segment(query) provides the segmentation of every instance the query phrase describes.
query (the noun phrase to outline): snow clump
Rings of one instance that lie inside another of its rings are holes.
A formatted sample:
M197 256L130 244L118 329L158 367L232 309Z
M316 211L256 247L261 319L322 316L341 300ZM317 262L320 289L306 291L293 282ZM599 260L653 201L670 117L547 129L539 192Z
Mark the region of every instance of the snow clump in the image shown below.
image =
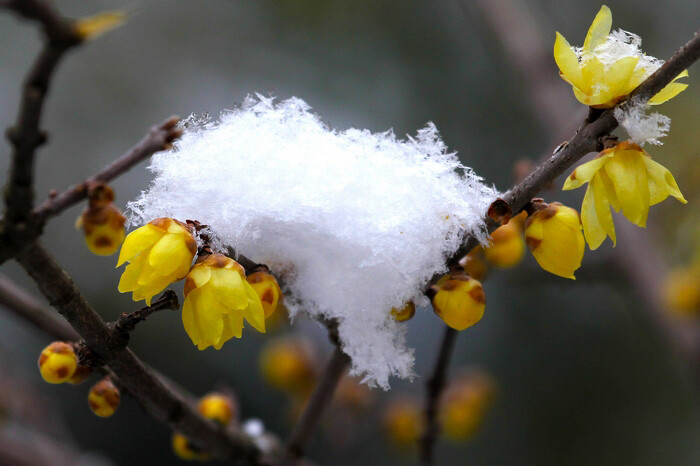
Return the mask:
M363 376L366 383L388 389L389 376L412 377L413 352L405 343L406 326L390 318L390 310L421 296L423 287L435 273L446 271L445 258L455 252L466 234L487 242L484 213L498 194L448 151L432 122L404 141L391 132L377 133L359 129L338 130L327 127L302 99L294 98L279 102L260 96L247 98L240 107L223 113L218 121L190 117L185 123L185 132L172 150L154 155L149 168L156 175L150 187L136 200L130 203L131 223L138 225L159 217L197 220L210 227L215 249L225 251L227 245L259 263L265 263L281 278L292 316L304 311L313 317L337 318L342 349L352 358L351 374Z

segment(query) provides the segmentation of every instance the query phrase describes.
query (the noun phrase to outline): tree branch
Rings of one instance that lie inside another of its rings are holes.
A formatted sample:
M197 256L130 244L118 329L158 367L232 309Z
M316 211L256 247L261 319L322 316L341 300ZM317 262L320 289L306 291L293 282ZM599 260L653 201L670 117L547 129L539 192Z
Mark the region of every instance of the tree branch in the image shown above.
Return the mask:
M182 130L177 126L179 121L177 117L172 116L160 124L153 126L145 136L134 146L102 170L84 181L55 196L51 197L35 208L33 212L38 224L42 224L49 218L57 215L73 205L87 198L87 190L89 185L98 182L107 183L127 171L135 165L157 152L169 149L174 141L181 136Z
M81 338L66 321L48 310L44 305L40 303L31 295L4 276L0 276L0 304L8 310L20 318L32 324L37 328L54 338L63 341L77 341Z
M35 242L18 254L17 260L35 281L41 292L48 300L66 319L80 335L91 350L111 368L121 383L140 403L144 409L157 419L183 434L218 458L234 458L256 464L261 453L248 437L237 431L225 431L211 421L202 418L183 395L170 389L150 371L144 365L121 341L88 303L65 272L42 246Z
M421 463L425 465L429 465L433 464L434 447L440 430L437 413L440 398L446 383L447 375L449 364L454 348L458 332L450 327L446 326L441 345L431 377L426 383L426 389L425 426L425 430L421 439L420 448L420 453Z
M305 407L300 419L289 438L286 449L286 456L282 464L293 465L304 456L307 445L317 428L323 413L331 402L336 389L350 363L350 358L341 350L337 334L337 323L332 322L327 325L329 329L329 335L334 344L334 351Z
M65 52L82 42L79 36L75 34L71 23L63 19L46 3L36 0L17 1L3 5L24 17L38 22L43 26L47 41L25 80L16 123L7 132L7 136L13 147L5 196L6 208L3 227L1 232L6 244L27 244L24 240L28 234L36 234L37 227L29 221L34 196L33 183L33 169L36 149L46 142L47 136L40 128L40 123L43 107L53 74Z

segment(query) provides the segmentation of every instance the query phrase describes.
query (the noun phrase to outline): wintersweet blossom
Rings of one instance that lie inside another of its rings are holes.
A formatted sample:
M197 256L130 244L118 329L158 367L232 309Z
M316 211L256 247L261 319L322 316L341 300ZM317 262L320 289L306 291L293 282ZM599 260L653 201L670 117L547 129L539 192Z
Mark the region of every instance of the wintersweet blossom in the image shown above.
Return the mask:
M593 160L578 167L569 175L563 187L564 191L581 187L585 183L589 183L582 205L581 212L584 233L590 249L594 250L600 246L607 236L616 244L615 230L610 205L617 212L621 211L628 220L641 227L645 227L650 206L659 203L671 195L683 203L687 202L683 196L673 176L669 170L653 160L639 145L626 141L603 151Z
M546 271L565 278L575 279L574 273L581 265L585 247L584 239L581 230L581 220L577 211L558 202L554 202L548 205L542 202L535 204L535 211L529 215L525 223L525 241L540 266Z
M609 8L603 5L589 29L582 48L573 48L561 34L557 31L554 47L554 57L563 79L572 85L575 96L581 103L596 108L609 108L620 102L643 81L663 64L663 61L646 55L640 50L641 40L637 35L621 30L611 33L612 15ZM686 88L687 84L672 82L649 100L649 104L659 104L671 99ZM688 76L688 71L684 70L674 80Z
M461 331L479 322L483 316L486 302L486 297L480 282L463 273L456 272L445 276L436 283L432 288L435 293L432 299L433 310L448 326L456 330Z
M265 316L261 300L255 291L245 279L243 268L235 261L221 254L212 254L194 266L187 276L184 289L185 299L182 316L184 327L193 342L201 350L211 346L218 350L227 341L233 337L241 338L244 318L259 332L265 333Z
M119 291L123 293L131 291L133 301L139 301L145 299L149 306L153 296L165 289L168 285L185 277L189 271L196 249L196 241L185 224L171 218L158 218L130 233L125 239L120 252L117 267L128 261L130 263L125 269L118 286Z

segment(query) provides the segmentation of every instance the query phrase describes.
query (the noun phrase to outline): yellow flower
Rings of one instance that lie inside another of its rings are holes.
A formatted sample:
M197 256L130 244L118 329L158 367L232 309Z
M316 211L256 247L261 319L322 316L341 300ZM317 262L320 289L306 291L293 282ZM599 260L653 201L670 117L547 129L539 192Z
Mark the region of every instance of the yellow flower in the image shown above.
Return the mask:
M59 384L67 381L72 377L76 370L77 366L77 357L72 346L63 342L53 342L42 351L39 358L38 363L42 378L47 382L53 384Z
M90 408L94 414L100 417L109 417L114 414L120 403L120 394L119 390L114 384L109 377L105 377L92 387L88 395L88 403Z
M383 418L384 429L390 442L395 446L401 448L410 448L416 446L424 430L424 420L420 401L404 395L395 398L390 401L385 410Z
M260 271L250 274L246 279L247 281L255 291L259 297L261 301L266 319L274 313L278 306L282 297L282 293L278 283L274 276L264 271Z
M530 250L540 266L546 271L565 278L575 279L574 272L580 267L585 247L584 239L581 230L581 222L578 212L557 202L547 205L542 203L544 207L531 214L526 221L525 240Z
M263 350L260 356L259 364L262 375L267 383L277 389L287 391L294 394L307 395L315 384L317 377L316 370L317 362L314 356L314 351L310 344L304 340L289 337L272 341Z
M187 276L184 289L185 299L182 316L184 327L193 342L201 350L213 345L217 350L232 337L241 338L244 318L259 332L265 333L265 318L262 303L255 291L245 279L243 268L235 261L221 254L212 254L194 266Z
M496 386L492 378L481 371L470 371L455 378L449 384L440 400L438 413L442 432L447 438L458 441L464 441L472 437L482 424L495 396Z
M230 397L220 393L209 393L198 401L198 411L205 418L214 420L223 425L227 425L233 418L236 412L236 408L234 402Z
M134 301L146 300L147 306L151 304L152 297L165 289L168 285L185 277L190 269L191 263L197 248L195 240L186 225L176 220L169 218L159 218L148 223L129 234L125 240L118 259L117 267L127 261L130 262L121 277L118 288L121 293L132 291L132 297Z
M669 310L678 316L688 317L697 315L700 308L700 271L695 267L679 267L670 271L667 275L662 288L662 294L665 304Z
M106 32L122 25L126 19L126 14L119 11L102 12L94 16L79 19L74 22L74 32L83 40L93 39Z
M174 432L172 439L172 447L175 454L180 458L184 460L194 460L202 462L212 459L210 455L193 444L182 434L178 432Z
M563 79L571 84L576 98L583 104L597 108L610 108L622 100L661 65L661 61L646 55L638 49L639 38L621 31L610 35L612 17L610 9L603 5L594 20L588 32L582 49L574 49L558 31L554 46L554 57ZM649 104L659 104L671 99L686 88L687 84L672 82L650 99ZM688 71L684 70L674 80L688 76Z
M486 260L497 267L506 268L514 267L521 262L525 252L525 245L521 233L521 229L516 221L512 220L510 222L497 228L491 235L492 244L484 250Z
M124 240L125 234L124 226L126 219L113 203L114 197L114 191L107 185L100 185L91 189L89 195L89 206L78 218L76 222L76 228L83 228L85 241L90 251L97 255L110 255L116 252Z
M415 305L412 301L408 301L403 307L399 309L395 308L392 308L391 315L396 321L401 322L405 322L413 318L416 312Z
M641 227L645 228L649 207L662 201L671 195L683 203L687 202L680 191L672 174L664 167L651 159L649 155L639 146L630 142L622 142L616 146L601 152L595 159L576 168L566 180L563 190L576 189L585 183L589 183L583 202L581 211L584 233L590 249L595 250L609 235L614 245L616 241L613 219L610 210L611 205L616 212L621 211L629 221Z
M444 277L432 288L435 293L432 299L433 311L450 327L459 331L463 330L475 324L483 317L486 299L481 283L463 273L461 274L451 274Z

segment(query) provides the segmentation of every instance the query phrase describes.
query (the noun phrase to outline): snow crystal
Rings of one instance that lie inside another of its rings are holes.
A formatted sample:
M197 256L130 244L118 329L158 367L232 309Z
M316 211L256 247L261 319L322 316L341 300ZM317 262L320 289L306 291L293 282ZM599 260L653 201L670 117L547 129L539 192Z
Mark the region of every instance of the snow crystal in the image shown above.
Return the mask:
M282 279L292 315L302 311L311 315L338 319L342 348L352 359L351 374L364 376L365 382L387 388L389 376L412 377L413 351L405 345L405 325L390 319L390 309L420 295L422 288L435 273L445 271L445 258L455 251L465 235L473 235L483 242L488 238L482 216L498 194L449 152L431 122L415 136L400 141L391 130L380 134L358 129L336 130L325 126L304 101L294 98L280 102L259 96L247 99L240 107L222 114L219 121L191 118L186 123L184 134L172 151L155 154L149 167L156 175L149 189L129 205L133 223L140 224L159 217L197 220L210 227L216 249L228 246L258 262L267 263Z
M665 137L670 128L671 119L668 117L659 113L653 113L646 116L646 111L649 105L643 102L633 101L629 105L615 108L614 115L616 119L627 132L632 142L641 145L647 143L658 145L662 145L660 138Z
M641 40L640 36L630 32L619 29L609 34L606 41L598 46L590 53L601 61L607 69L621 58L628 57L639 57L639 60L635 68L635 72L641 72L641 80L645 79L663 65L664 61L651 56L646 55L641 49ZM585 60L587 55L582 48L575 48L580 59Z

